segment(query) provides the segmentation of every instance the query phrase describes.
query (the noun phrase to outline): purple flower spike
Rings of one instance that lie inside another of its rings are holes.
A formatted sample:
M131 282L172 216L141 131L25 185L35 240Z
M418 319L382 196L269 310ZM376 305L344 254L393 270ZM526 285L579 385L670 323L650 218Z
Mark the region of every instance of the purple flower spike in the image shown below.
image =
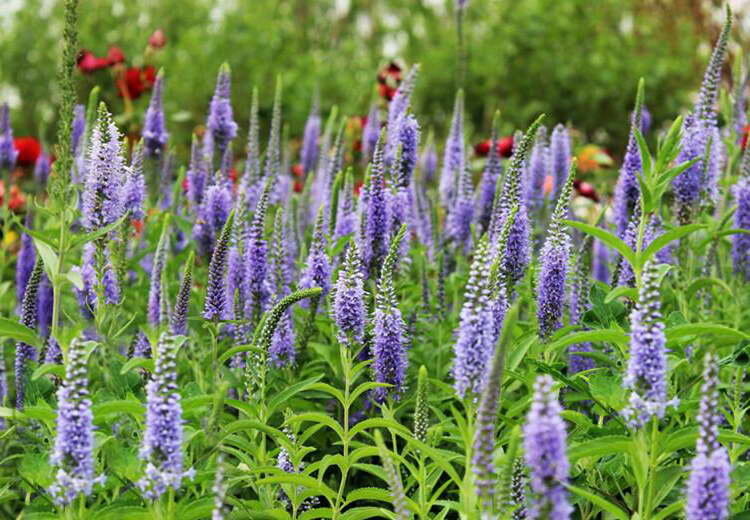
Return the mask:
M141 220L145 217L144 210L144 203L146 196L146 185L143 170L143 161L144 145L141 141L134 150L130 165L125 170L125 180L122 189L123 212L129 212L129 218L132 220Z
M566 449L567 434L564 421L561 417L562 409L553 392L553 379L547 375L537 377L533 399L523 430L525 459L530 471L530 482L532 493L528 516L531 519L566 520L570 518L573 509L568 500L568 494L565 488L569 477L569 465Z
M207 124L208 129L211 135L212 141L219 149L221 156L227 147L230 141L236 137L238 126L233 117L233 112L231 104L231 72L228 64L224 63L220 68L213 97L211 99Z
M227 302L226 277L229 243L232 234L233 220L233 214L230 213L213 253L209 266L209 270L204 308L202 315L204 319L217 321L224 319L229 311Z
M89 496L95 484L103 483L105 479L104 474L96 478L93 457L94 444L92 404L88 391L87 363L89 352L84 342L77 339L70 344L64 382L57 392L58 408L55 443L50 459L51 464L56 467L55 482L47 489L56 505L63 506L71 503L80 495Z
M355 232L357 224L356 201L354 197L354 191L353 176L351 170L348 170L345 175L343 187L339 200L336 222L336 228L334 234L334 242L342 237Z
M474 202L472 194L471 173L467 165L462 165L458 181L457 192L454 198L453 206L447 218L446 229L447 234L450 239L455 242L457 248L467 252L471 246L471 225L474 215Z
M451 208L458 186L458 179L461 174L465 164L464 121L464 95L462 90L459 90L456 97L450 130L446 143L445 148L439 188L440 194L440 200L444 207Z
M590 283L589 279L591 267L592 249L593 240L591 235L587 235L580 246L576 261L576 267L570 288L569 307L570 325L580 325L583 314L589 307L589 291ZM572 354L574 352L588 352L593 351L589 343L571 345L568 349L570 353L568 361L568 373L573 374L596 367L594 360L588 357Z
M257 88L253 88L251 111L250 116L244 173L241 182L241 191L244 195L246 207L253 210L256 207L258 198L262 189L261 175L259 125L258 112L258 93Z
M47 275L43 273L39 288L38 297L38 325L40 336L48 339L52 322L53 304L53 287Z
M429 133L426 145L423 150L420 160L420 167L422 174L422 179L424 183L431 183L435 176L437 170L438 158L437 151L435 147L434 140L432 132Z
M12 129L10 123L9 108L6 102L0 108L0 170L5 169L9 171L14 169L18 152L15 150Z
M273 111L269 141L266 150L266 160L263 180L267 183L269 179L278 179L281 169L281 126L282 110L281 106L282 87L280 77L277 81L273 107ZM274 201L278 200L277 194L278 184L274 184L270 200Z
M562 221L566 217L571 195L573 177L575 176L575 163L573 162L569 171L567 181L562 189L549 227L549 231L540 255L541 267L537 289L537 317L539 325L538 333L541 340L547 340L553 332L562 326L565 292L570 254L570 240Z
M246 296L244 311L246 317L257 321L270 302L270 289L267 282L268 262L268 244L264 237L267 207L271 184L267 183L257 204L245 246L244 256L245 271L243 292Z
M176 301L170 321L170 330L172 335L188 335L187 318L189 309L190 297L192 282L192 272L194 257L191 253L185 268Z
M480 183L477 188L476 202L477 206L475 215L480 233L484 233L488 230L490 223L497 185L502 171L501 159L498 148L498 135L499 113L496 113L493 122L493 128L490 143L490 150Z
M716 118L715 106L718 98L719 84L721 77L721 70L726 56L729 38L732 26L732 13L728 3L726 9L726 17L725 22L719 37L715 45L704 75L699 94L694 111L697 118L714 122Z
M49 156L45 153L41 153L37 159L35 163L34 172L34 178L36 182L43 186L47 183L50 174L51 168L51 160Z
M158 343L155 369L153 377L147 386L147 404L145 433L139 455L147 464L144 477L136 484L146 497L155 501L170 487L176 491L181 485L183 478L193 478L194 469L184 470L182 445L183 437L183 422L180 395L177 391L177 372L176 359L180 343L173 337L163 333Z
M36 254L32 237L26 233L21 234L21 243L16 260L16 289L17 301L19 308L22 303L28 281L34 268L36 258ZM30 213L25 220L26 227L30 227L31 223Z
M414 89L420 68L419 64L415 64L411 68L401 84L398 88L388 106L387 127L387 138L384 149L384 158L385 162L388 166L392 165L395 158L400 138L400 128L411 102L411 95Z
M638 301L631 315L630 354L627 372L623 382L625 388L631 391L629 406L622 412L632 427L640 428L652 417L662 418L667 407L677 404L677 399L667 401L667 352L665 345L664 325L661 320L659 286L660 279L656 264L649 260L644 267Z
M734 228L739 229L750 230L750 147L747 146L743 154L741 170L741 176L733 188L733 194L737 205L737 209L734 216ZM743 233L733 234L732 243L732 255L734 272L748 281L750 281L750 234Z
M599 240L595 240L593 246L592 271L592 275L594 279L606 284L609 284L610 280L609 269L609 263L610 259L609 250L605 244Z
M312 241L306 262L305 267L301 273L298 289L308 289L319 286L322 290L321 297L323 297L330 291L331 285L331 269L329 260L326 250L327 241L324 232L324 214L321 207L315 225Z
M555 181L555 192L559 192L564 184L571 160L572 156L572 141L568 128L561 124L557 124L553 129L550 140L550 169Z
M454 387L459 397L464 398L467 394L479 395L484 387L487 367L492 356L496 339L495 324L492 314L491 301L490 272L491 261L488 238L485 234L479 242L475 250L465 291L465 299L460 315L460 322L454 347L455 356L452 371L455 380Z
M21 307L21 324L32 329L36 328L37 323L38 295L38 291L43 270L43 264L41 259L37 259L27 284ZM33 346L19 341L16 345L15 368L16 400L16 406L18 410L22 410L24 406L26 375L26 368L28 361L36 360L37 354L36 350Z
M91 135L91 142L82 197L83 203L82 209L83 217L83 223L87 230L92 231L113 223L123 214L122 187L125 180L125 166L121 151L121 135L105 105L102 102L99 106L97 120Z
M726 520L729 516L730 482L731 467L727 451L718 441L718 426L722 419L720 412L718 388L719 380L719 369L718 360L715 354L706 354L705 367L703 375L702 396L698 418L699 428L699 436L696 446L696 455L692 462L687 487L687 497L685 511L687 520Z
M82 143L86 127L86 107L81 104L77 104L74 109L74 112L71 135L71 155L78 155L81 150L81 143Z
M376 266L380 265L387 252L387 243L389 218L384 175L384 159L383 155L384 135L383 132L377 143L370 168L370 172L363 200L363 220L364 230L361 243L364 262L368 271L377 270Z
M167 318L164 314L165 306L162 301L165 297L162 283L166 264L169 232L168 224L165 223L154 255L150 277L150 285L149 289L147 314L148 322L152 327L158 327L166 322Z
M319 112L317 97L313 102L313 106L306 122L304 130L303 141L301 151L301 162L303 170L306 174L313 172L317 165L319 149L318 146L318 140L320 136L321 128L321 118Z
M166 129L165 117L163 107L163 93L164 71L160 70L153 85L152 94L149 105L144 118L144 126L142 134L145 144L145 153L149 156L160 156L168 140L169 134Z
M379 109L377 103L373 103L369 109L367 121L362 131L362 151L365 161L371 161L380 133L380 120Z
M405 188L409 186L411 182L413 173L417 162L417 157L420 138L420 128L416 118L411 114L404 116L399 129L399 141L401 148L401 154L396 179L397 186Z
M190 163L186 174L188 186L188 200L194 210L198 208L202 202L207 181L209 174L203 151L203 146L199 138L194 134L192 139L191 156Z
M542 205L545 199L544 186L547 176L550 170L550 151L548 143L546 127L540 126L537 132L536 138L529 159L529 163L526 172L526 191L525 196L529 210L538 210Z
M631 114L630 129L628 141L622 165L615 190L614 201L614 216L618 237L623 238L634 212L639 208L640 191L638 176L642 171L641 155L636 138L636 129L640 129L642 124L644 91L643 82L639 82L634 109Z
M406 370L408 363L406 351L407 347L406 326L398 306L398 302L393 281L394 273L399 256L400 246L406 232L406 226L403 225L392 241L389 252L385 259L378 284L373 321L373 336L372 347L374 378L376 382L392 385L391 387L380 387L374 390L374 399L381 404L389 397L395 400L399 400L405 382Z
M338 329L337 338L341 344L350 346L354 343L362 343L366 318L365 294L360 253L356 240L350 240L343 266L338 278L334 295L332 309L332 317Z

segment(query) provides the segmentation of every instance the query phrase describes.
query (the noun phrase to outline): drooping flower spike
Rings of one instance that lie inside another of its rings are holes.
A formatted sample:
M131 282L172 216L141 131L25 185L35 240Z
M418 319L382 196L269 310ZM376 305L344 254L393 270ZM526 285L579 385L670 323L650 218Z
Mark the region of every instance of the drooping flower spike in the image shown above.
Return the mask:
M567 233L562 220L567 216L576 164L575 159L571 164L567 180L562 189L548 229L548 234L540 255L541 267L537 288L537 307L538 331L540 339L547 340L553 332L562 326L562 320L564 309L565 292L570 254L570 238Z

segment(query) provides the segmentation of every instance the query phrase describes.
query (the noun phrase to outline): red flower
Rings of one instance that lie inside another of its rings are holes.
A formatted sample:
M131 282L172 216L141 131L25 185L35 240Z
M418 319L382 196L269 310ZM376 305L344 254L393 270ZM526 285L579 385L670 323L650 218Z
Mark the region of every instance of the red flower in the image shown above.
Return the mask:
M107 60L109 65L113 65L125 62L125 56L123 52L119 47L115 46L111 46L108 51L107 56Z
M402 68L397 63L392 61L378 72L377 78L379 95L388 101L391 101L402 79Z
M356 181L354 185L354 191L355 195L359 196L363 185L363 181Z
M124 77L120 77L117 81L118 89L118 94L121 98L126 96L131 99L136 99L141 96L144 92L151 89L156 77L156 69L151 65L141 68L135 67L131 67L125 70Z
M750 123L749 125L745 125L742 130L741 141L741 148L744 150L747 144L748 138L749 133L750 135Z
M14 139L14 147L18 153L17 162L20 166L33 166L41 153L41 145L34 137L20 137Z
M17 185L12 185L10 191L10 199L8 203L8 206L11 210L16 211L20 210L25 204L26 200L22 193ZM4 204L5 190L5 185L3 181L0 181L0 205Z
M304 171L301 163L296 163L291 168L293 176L300 179L304 177Z
M132 219L132 224L137 234L139 234L142 232L144 223L143 224L143 220L137 219L133 220Z
M573 181L573 185L578 195L589 199L595 202L599 202L599 197L594 187L590 183L576 179Z
M300 193L302 192L304 188L304 184L302 182L298 181L294 181L293 188L294 192L296 193Z
M235 167L231 167L228 173L228 176L230 180L234 183L236 183L238 175L237 169Z
M167 40L165 34L162 29L156 29L148 39L148 45L155 49L159 49L165 46Z
M388 101L392 100L397 90L397 87L392 87L385 84L378 84L378 92L380 96Z
M513 145L513 135L509 136L503 137L498 141L498 150L500 155L507 158L512 155Z
M185 177L182 182L182 186L183 192L187 192L189 188L189 178L187 177Z
M501 157L510 157L512 153L513 143L513 136L506 136L498 140L497 148L498 152ZM476 156L483 157L487 156L490 150L490 139L487 139L476 144L474 149Z
M110 65L108 59L96 57L92 52L83 49L79 54L77 60L77 65L81 72L87 74L106 68Z

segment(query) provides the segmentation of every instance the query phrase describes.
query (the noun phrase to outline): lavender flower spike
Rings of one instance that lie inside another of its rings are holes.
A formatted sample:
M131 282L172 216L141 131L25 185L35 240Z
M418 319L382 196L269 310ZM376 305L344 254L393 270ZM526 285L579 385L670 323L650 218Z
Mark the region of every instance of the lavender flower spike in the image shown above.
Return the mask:
M465 300L460 313L460 321L454 351L455 355L452 371L455 380L454 387L459 397L464 398L467 393L477 396L483 390L488 364L492 356L496 337L491 308L490 268L491 262L488 238L485 234L476 246L465 291Z
M461 164L460 173L458 179L457 191L453 200L453 206L447 218L446 228L446 232L449 238L454 241L457 248L463 250L465 254L471 246L471 225L474 215L474 203L472 191L471 176L471 172L468 164Z
M188 187L188 200L194 211L197 210L202 202L209 174L203 151L203 147L199 138L194 134L192 138L191 155L190 163L186 175Z
M715 105L718 97L719 83L721 76L721 70L726 56L729 37L731 30L733 17L729 3L726 3L726 19L720 35L715 45L706 70L704 76L697 101L695 106L694 113L698 119L714 122L716 118Z
M192 271L194 260L194 253L191 252L185 267L182 279L173 311L170 321L170 330L172 335L188 335L187 317L189 309L190 295L192 283Z
M95 483L103 483L105 479L104 475L95 478L93 450L94 446L92 403L89 396L87 370L88 350L85 343L76 338L69 346L65 378L57 393L58 405L57 424L55 442L50 461L57 469L54 483L47 489L56 505L63 506L71 503L80 495L89 496Z
M376 146L371 165L363 201L363 231L360 244L362 248L363 257L365 266L368 271L377 270L377 266L380 265L387 252L388 225L389 221L384 174L384 131L381 135Z
M620 238L624 237L629 222L639 202L640 190L637 176L641 173L642 168L640 152L636 138L636 129L640 129L643 111L644 85L642 78L638 85L635 106L631 116L631 127L623 162L615 190L614 201L614 218L617 229L617 233Z
M740 177L733 189L733 194L737 205L737 209L734 216L734 228L740 229L750 230L750 147L746 147L743 152L740 170ZM732 256L734 272L746 281L750 281L750 234L744 233L738 233L733 235L732 242Z
M158 327L164 323L169 318L163 314L164 306L161 300L166 297L162 284L165 265L166 265L169 230L169 223L166 218L163 226L161 235L154 255L152 267L150 275L150 286L149 290L147 316L149 324L153 327Z
M388 383L391 387L380 387L374 390L374 399L381 404L389 397L398 400L403 389L408 361L406 352L407 342L405 335L406 326L398 306L398 302L393 282L394 272L397 266L401 244L406 232L406 225L403 225L392 241L387 257L384 262L377 288L373 326L372 354L374 359L373 367L375 381L379 383Z
M22 233L20 242L21 243L16 260L16 288L17 302L19 306L22 304L27 284L35 265L36 255L32 237L26 233ZM28 228L31 223L30 213L26 218L25 223Z
M123 205L123 212L129 212L129 218L132 220L140 220L144 218L144 201L146 197L146 185L143 170L143 164L144 144L142 139L136 146L133 152L130 165L125 170L125 179L123 184L121 197Z
M316 95L312 108L305 125L302 145L300 154L303 171L307 174L314 171L317 165L319 149L318 146L318 140L320 136L322 122L319 112L319 103Z
M652 417L662 418L667 407L676 404L677 400L667 401L667 364L664 329L664 325L661 321L659 289L660 279L656 264L650 261L644 266L639 293L638 301L631 315L630 354L627 373L623 381L624 387L631 391L629 404L622 413L633 427L641 427Z
M451 208L457 189L458 179L461 174L465 161L464 126L464 95L462 90L458 90L456 97L449 135L446 142L444 154L439 188L440 194L440 200L444 207Z
M514 206L519 205L518 211L512 225L504 257L504 264L501 268L509 288L514 287L517 281L523 277L530 259L530 226L527 209L521 200L521 188L520 183L524 165L544 115L542 114L530 125L514 152L505 179L503 190L497 190L489 229L491 244L495 244L504 223Z
M339 198L334 237L334 241L344 236L355 232L357 223L356 202L354 195L354 189L353 176L350 167L346 172L344 178L343 190Z
M529 519L568 520L573 510L569 502L565 486L569 477L569 465L566 449L567 436L564 422L561 416L562 408L553 393L553 380L548 374L537 377L533 399L523 430L525 459L530 471L530 482L532 493L528 515Z
M381 131L380 126L380 122L379 109L377 103L373 103L368 113L367 121L362 131L362 151L365 162L371 160Z
M246 317L257 321L269 302L270 292L267 282L268 262L268 244L264 237L267 206L272 182L267 182L257 204L246 241L244 255L245 272L243 276L245 286L241 290L246 296L244 311Z
M575 176L575 161L572 161L568 175L568 179L563 187L550 223L548 234L540 255L541 269L537 286L537 317L539 326L538 333L540 338L544 341L556 330L562 326L562 320L564 305L565 291L570 253L570 239L561 221L566 217L571 195L573 177Z
M209 113L207 121L207 126L214 144L218 146L221 156L231 140L235 138L237 134L238 125L233 118L233 112L231 104L231 72L228 64L224 63L220 68L217 78L214 94L210 102Z
M558 193L562 188L569 168L572 155L572 144L570 134L567 128L561 124L557 124L553 129L550 140L550 166L551 172L555 181L554 186L555 193Z
M125 166L121 151L121 135L104 103L100 103L98 110L97 121L92 131L90 148L82 198L83 223L87 230L92 231L103 227L116 221L123 214L123 204L121 194L122 188L125 178Z
M15 150L12 129L10 124L9 109L7 103L3 103L0 107L0 171L3 169L10 171L14 169L18 152Z
M163 94L164 72L162 68L158 73L153 86L152 94L149 105L144 118L144 126L142 134L145 144L145 151L148 156L160 156L167 142L169 135L166 129L166 125L163 107Z
M207 285L207 289L203 313L202 315L204 319L217 321L224 319L229 311L227 302L226 277L229 243L232 231L234 216L233 211L227 219L210 261Z
M43 263L40 257L35 263L26 287L21 307L21 324L29 328L35 329L37 322L38 292L43 270ZM16 345L15 368L16 402L16 408L21 411L24 406L26 375L26 366L28 361L36 359L37 355L36 349L31 345L19 341Z
M316 221L312 241L306 262L305 267L301 273L298 289L308 289L319 286L322 290L321 296L323 297L330 291L331 285L331 271L330 262L326 250L326 238L324 232L324 217L323 207L320 207Z
M384 156L385 164L391 166L395 157L399 141L400 127L411 102L411 95L413 91L420 68L419 64L415 64L411 68L396 92L388 107L387 126L387 138L384 150Z
M420 162L421 178L424 183L431 183L434 177L437 167L438 158L434 140L434 135L431 130L428 135L427 142L420 157Z
M356 240L350 240L343 266L339 274L334 295L332 309L332 317L338 329L337 338L341 344L351 346L355 343L361 343L363 339L366 318L365 297L360 253Z
M240 193L244 195L245 202L247 209L253 209L257 205L257 201L262 184L260 184L261 174L259 126L258 109L258 90L254 87L252 95L252 102L249 122L248 139L246 149L246 155L244 171L241 183Z
M696 446L696 455L691 464L691 470L687 486L687 497L685 511L687 520L726 520L729 516L730 480L731 467L727 451L718 441L718 426L722 419L720 412L718 388L719 380L719 364L715 354L706 354L703 376L702 396L698 418L699 428L699 436Z
M183 422L180 395L177 391L177 375L176 356L181 343L173 337L163 333L158 343L154 376L147 386L147 404L145 432L139 455L146 463L145 476L137 482L137 486L148 499L156 500L169 488L178 490L184 477L193 479L194 469L184 470L182 445L183 437Z
M477 187L476 202L477 206L475 216L479 230L483 233L487 231L489 227L498 181L502 172L502 168L501 159L498 148L499 124L499 111L495 113L493 121L489 155L487 159L480 183Z
M279 76L277 79L273 110L272 120L269 141L266 150L266 160L264 174L264 180L273 179L277 179L280 173L281 163L281 112L282 86L281 79Z
M550 152L548 142L546 127L540 126L537 132L536 138L529 159L528 166L526 170L526 176L525 197L529 210L537 210L542 207L544 200L546 196L544 188L550 165Z

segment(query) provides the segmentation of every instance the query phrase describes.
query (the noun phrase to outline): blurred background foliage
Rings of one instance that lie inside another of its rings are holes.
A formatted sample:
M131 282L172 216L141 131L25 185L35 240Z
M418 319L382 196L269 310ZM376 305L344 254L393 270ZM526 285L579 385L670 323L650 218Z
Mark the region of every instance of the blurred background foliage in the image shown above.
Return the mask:
M409 65L420 62L422 70L415 96L415 111L423 127L432 127L443 136L456 88L456 34L451 0L80 0L80 47L102 57L113 44L123 50L128 65L164 67L167 79L165 104L173 143L184 152L196 127L203 123L219 65L226 60L232 66L235 118L245 127L253 85L260 89L262 116L269 121L276 75L281 75L284 83L284 116L292 137L300 136L316 87L324 110L335 104L347 115L365 114L374 95L377 70L393 58ZM549 122L572 122L587 138L618 152L625 143L628 117L638 77L646 77L647 103L657 124L685 108L699 85L710 47L718 32L721 19L720 6L697 0L470 0L465 22L468 62L466 87L468 122L482 136L487 135L493 111L500 108L507 131L524 126L539 111L549 114ZM53 134L55 114L55 82L62 18L60 0L6 0L9 4L0 15L0 99L11 103L15 135L36 135L48 142ZM135 100L132 110L127 110L114 87L113 70L109 69L78 75L81 102L93 85L102 85L103 96L124 125L135 133L149 98L148 93ZM147 50L147 40L156 28L164 31L167 44L157 52Z

